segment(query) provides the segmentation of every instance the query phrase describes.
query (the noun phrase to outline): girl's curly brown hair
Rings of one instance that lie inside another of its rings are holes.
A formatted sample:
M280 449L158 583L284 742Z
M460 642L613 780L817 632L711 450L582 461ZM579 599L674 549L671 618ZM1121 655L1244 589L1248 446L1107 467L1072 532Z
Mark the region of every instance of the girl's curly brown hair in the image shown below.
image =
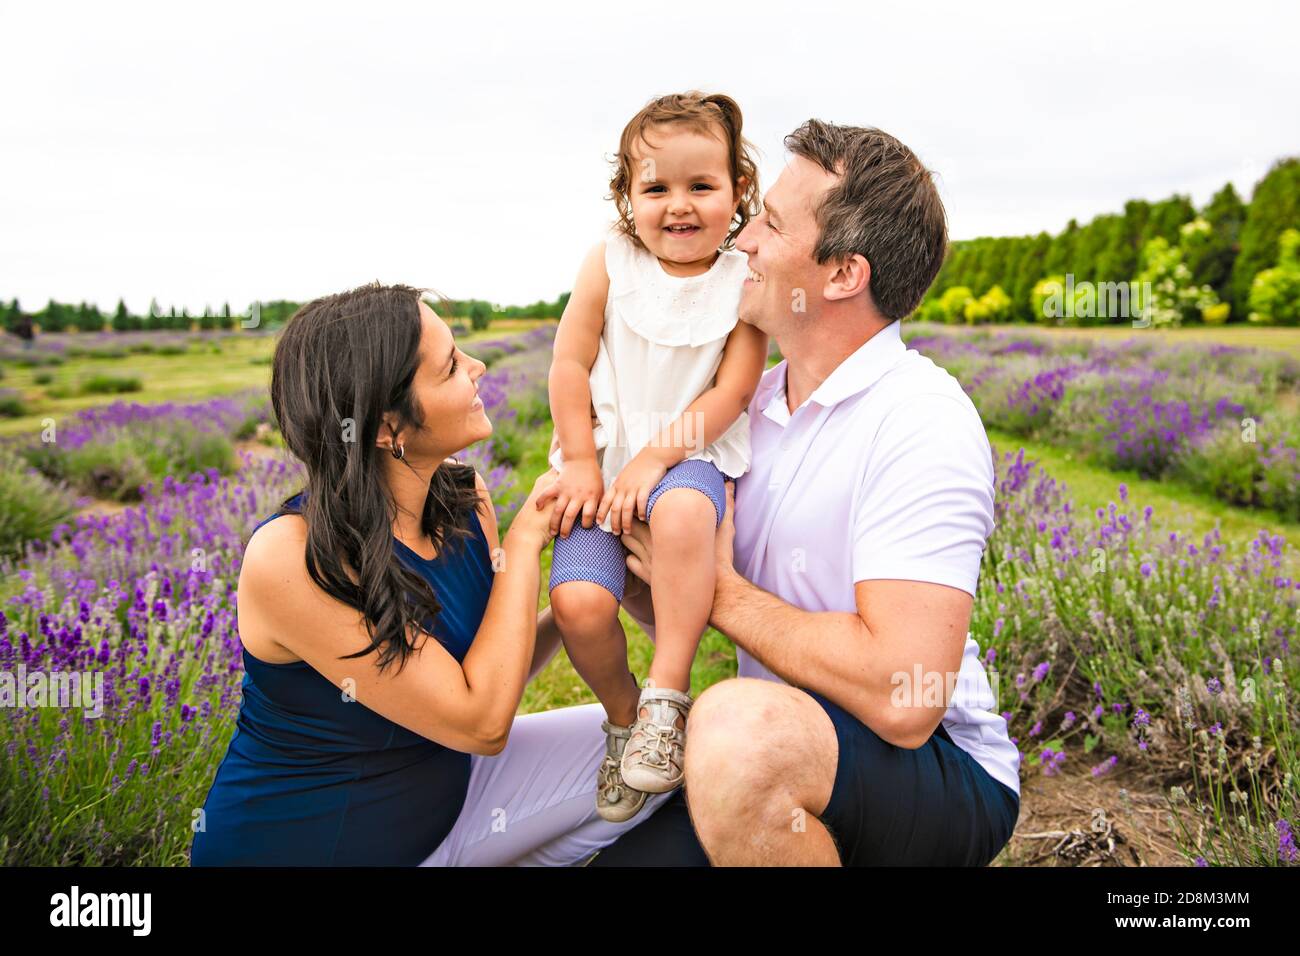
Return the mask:
M759 211L757 167L753 157L753 145L742 136L742 115L738 104L726 94L703 94L697 90L654 98L623 128L617 157L610 162L614 169L608 198L615 202L618 213L616 228L640 248L645 248L635 231L630 195L633 180L631 148L649 126L680 122L710 136L720 129L729 152L729 168L733 189L737 187L742 176L746 179L732 227L721 248L730 250L736 236Z

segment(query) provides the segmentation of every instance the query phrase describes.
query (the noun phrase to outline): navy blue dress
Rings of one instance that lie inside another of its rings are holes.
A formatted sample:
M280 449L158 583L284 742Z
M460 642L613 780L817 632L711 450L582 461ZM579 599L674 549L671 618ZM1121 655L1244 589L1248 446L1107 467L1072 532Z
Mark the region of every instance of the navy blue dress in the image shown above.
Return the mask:
M190 852L193 866L249 866L416 865L434 851L450 831L464 804L470 772L470 756L426 739L355 702L344 701L342 691L304 661L278 664L261 661L244 650L243 695L236 729L205 800L204 830L195 834ZM458 661L463 661L485 613L493 578L487 541L476 511L470 520L476 537L444 547L432 560L423 558L394 537L395 553L433 586L443 608L431 632Z

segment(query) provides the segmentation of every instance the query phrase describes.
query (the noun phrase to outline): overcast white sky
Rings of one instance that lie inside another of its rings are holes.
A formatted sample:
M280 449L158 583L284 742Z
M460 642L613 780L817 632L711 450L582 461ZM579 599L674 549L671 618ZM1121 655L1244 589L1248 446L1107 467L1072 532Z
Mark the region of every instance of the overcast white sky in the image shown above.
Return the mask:
M780 2L444 4L326 3L88 4L0 1L0 297L36 310L49 298L146 308L150 297L191 308L272 298L307 299L374 279L433 287L448 295L522 304L569 289L581 256L612 216L606 161L626 120L653 95L693 88L730 93L744 109L747 135L762 150L761 185L771 184L784 164L781 137L808 117L883 128L905 141L939 174L953 238L1059 230L1068 220L1121 209L1124 200L1189 192L1199 205L1228 179L1246 194L1275 158L1300 153L1300 111L1296 106L1300 13L1295 3L976 3Z

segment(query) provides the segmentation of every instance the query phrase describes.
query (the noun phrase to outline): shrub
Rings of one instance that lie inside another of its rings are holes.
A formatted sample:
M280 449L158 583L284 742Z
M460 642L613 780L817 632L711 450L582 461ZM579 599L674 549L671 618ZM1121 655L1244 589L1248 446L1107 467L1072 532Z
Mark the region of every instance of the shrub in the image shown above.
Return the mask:
M96 374L84 380L81 385L81 391L86 394L115 394L142 390L143 385L139 378L113 375L109 374Z
M19 392L7 389L0 391L0 417L20 417L26 413L26 407Z
M1221 325L1227 322L1231 311L1231 307L1230 303L1223 302L1207 307L1203 312L1203 319L1207 324L1216 325Z
M939 300L943 321L947 323L958 323L964 321L965 308L969 302L973 301L974 297L970 289L964 286L956 286L945 291Z
M66 488L51 482L24 462L11 449L0 449L0 557L20 557L27 542L48 539L56 525L69 519L75 511L75 501Z
M1012 304L1011 300L1000 286L995 285L979 298L966 301L963 312L965 320L969 324L1004 322L1009 318Z
M1300 231L1289 229L1282 234L1279 242L1280 250L1279 261L1276 267L1259 272L1254 278L1249 293L1250 321L1269 324L1290 325L1300 324Z

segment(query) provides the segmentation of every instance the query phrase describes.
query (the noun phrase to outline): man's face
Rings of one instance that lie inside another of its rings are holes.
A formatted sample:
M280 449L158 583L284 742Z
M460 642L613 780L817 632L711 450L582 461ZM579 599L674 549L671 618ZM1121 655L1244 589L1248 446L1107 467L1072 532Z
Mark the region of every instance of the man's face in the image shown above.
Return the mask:
M736 248L747 254L751 275L745 280L739 307L740 319L775 337L796 326L818 310L826 278L833 270L832 264L818 265L812 258L819 231L813 213L825 191L837 182L837 178L803 157L792 155L785 169L765 196L761 214L749 221L736 240Z

